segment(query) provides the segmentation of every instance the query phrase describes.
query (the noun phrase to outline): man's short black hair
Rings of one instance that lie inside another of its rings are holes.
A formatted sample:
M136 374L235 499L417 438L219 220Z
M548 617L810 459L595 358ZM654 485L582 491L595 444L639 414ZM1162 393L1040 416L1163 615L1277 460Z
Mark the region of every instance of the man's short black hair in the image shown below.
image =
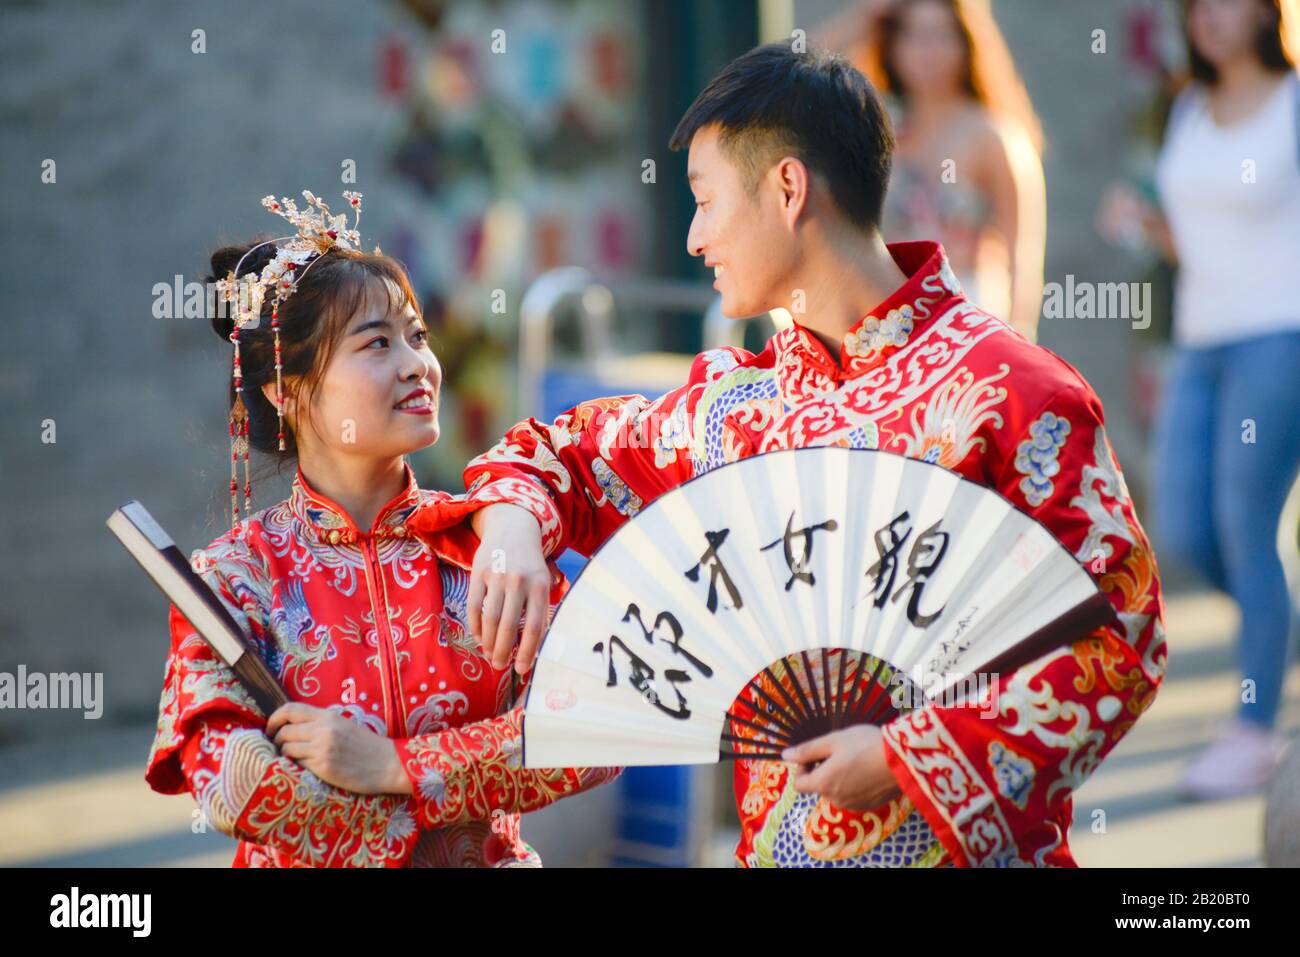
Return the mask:
M825 182L837 207L852 224L865 231L878 226L890 172L894 140L889 118L874 87L845 58L820 50L795 52L790 41L759 46L729 63L704 89L682 117L668 144L672 150L686 149L699 128L718 123L720 148L740 169L746 188L753 196L763 174L782 156L794 155Z

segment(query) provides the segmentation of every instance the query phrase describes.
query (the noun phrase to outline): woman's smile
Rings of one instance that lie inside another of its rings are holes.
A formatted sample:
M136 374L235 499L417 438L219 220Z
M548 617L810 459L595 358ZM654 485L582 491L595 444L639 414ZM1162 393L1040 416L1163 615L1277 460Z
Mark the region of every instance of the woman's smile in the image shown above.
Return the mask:
M422 387L410 393L401 401L394 406L397 411L415 415L433 415L436 410L433 393L428 389Z

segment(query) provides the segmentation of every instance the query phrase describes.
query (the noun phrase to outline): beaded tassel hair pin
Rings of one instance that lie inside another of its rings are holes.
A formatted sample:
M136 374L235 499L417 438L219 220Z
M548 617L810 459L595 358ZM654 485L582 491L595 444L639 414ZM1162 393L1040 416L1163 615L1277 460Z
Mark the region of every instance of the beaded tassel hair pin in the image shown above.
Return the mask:
M302 194L309 208L301 212L292 199L267 196L260 201L267 210L284 218L297 228L296 234L271 239L251 247L226 277L215 284L224 301L235 306L235 322L229 338L234 347L232 369L234 396L228 423L231 443L231 479L230 483L232 526L239 521L237 465L241 456L244 464L244 515L251 512L251 481L249 475L249 431L247 406L244 401L240 356L240 330L258 328L267 291L272 289L271 314L276 380L275 404L277 412L278 450L285 450L280 332L280 305L297 290L297 284L322 254L335 247L348 250L359 250L360 193L347 191L342 194L355 215L352 227L348 227L346 214L331 215L328 206L307 189ZM266 245L276 245L276 256L257 274L239 275L240 268L251 253Z

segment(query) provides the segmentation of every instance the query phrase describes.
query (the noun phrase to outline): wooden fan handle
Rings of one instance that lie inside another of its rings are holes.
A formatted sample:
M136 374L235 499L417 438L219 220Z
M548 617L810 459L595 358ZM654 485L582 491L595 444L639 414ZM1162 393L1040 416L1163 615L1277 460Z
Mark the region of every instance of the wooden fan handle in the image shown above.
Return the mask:
M262 659L250 649L244 652L231 668L233 670L265 715L269 717L277 708L288 702L288 698Z
M1061 646L1070 644L1104 626L1117 626L1119 622L1113 605L1102 593L1096 592L1085 601L1066 612L1036 631L1012 648L988 662L980 670L984 672L1010 672Z

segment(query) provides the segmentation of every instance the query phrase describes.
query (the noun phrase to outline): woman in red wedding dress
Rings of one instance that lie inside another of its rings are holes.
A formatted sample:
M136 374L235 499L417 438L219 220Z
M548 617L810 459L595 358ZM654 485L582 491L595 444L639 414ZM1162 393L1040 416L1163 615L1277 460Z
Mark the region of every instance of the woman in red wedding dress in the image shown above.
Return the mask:
M146 778L154 791L193 794L208 825L239 839L234 866L489 866L541 864L520 834L520 814L611 780L618 768L524 770L520 761L521 695L527 680L487 662L465 629L468 574L478 541L465 518L485 502L518 503L546 526L555 526L553 507L533 483L509 477L467 497L419 488L405 456L437 441L441 371L404 269L393 259L359 251L359 235L306 191L308 211L269 197L262 203L298 227L297 235L262 244L221 248L212 255L212 278L233 305L234 317L213 319L217 333L235 343L231 405L233 527L190 558L278 678L290 701L268 717L173 605L170 610L171 646ZM249 515L248 446L297 467L288 498ZM563 589L543 566L530 574L525 629L539 630ZM240 454L245 461L244 518L234 504ZM359 195L344 194L359 217Z

